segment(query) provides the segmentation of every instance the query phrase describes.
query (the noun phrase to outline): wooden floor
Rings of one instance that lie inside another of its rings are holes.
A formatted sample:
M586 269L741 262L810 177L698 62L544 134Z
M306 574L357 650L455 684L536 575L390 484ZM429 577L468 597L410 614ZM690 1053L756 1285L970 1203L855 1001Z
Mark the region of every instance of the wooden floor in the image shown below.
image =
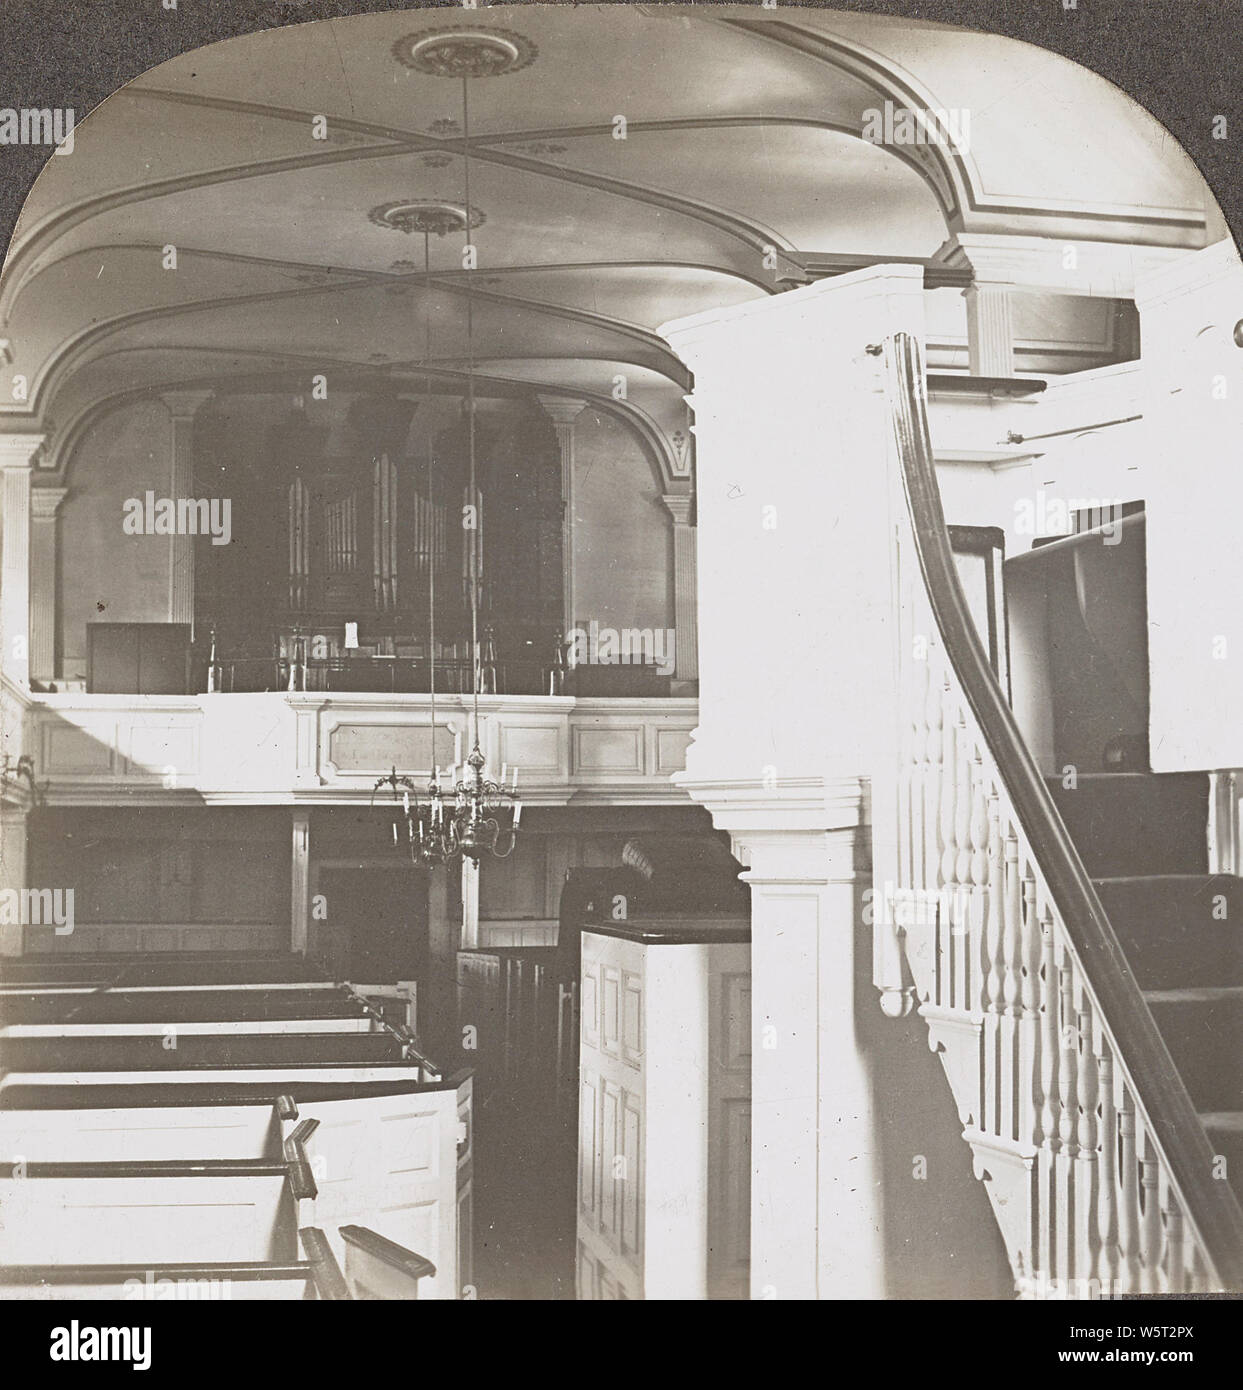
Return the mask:
M475 1268L480 1299L573 1300L575 1296L575 1244L576 1170L575 1125L559 1121L552 1106L528 1103L501 1095L481 1108L477 1121L475 1159Z

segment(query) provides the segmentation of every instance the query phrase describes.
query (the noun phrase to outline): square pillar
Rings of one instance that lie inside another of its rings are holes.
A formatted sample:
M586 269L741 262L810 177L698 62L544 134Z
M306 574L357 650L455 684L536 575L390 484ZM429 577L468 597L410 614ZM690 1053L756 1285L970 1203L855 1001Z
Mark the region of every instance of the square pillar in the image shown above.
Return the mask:
M60 506L67 494L67 488L32 488L30 496L31 510L30 597L30 679L45 684L56 678L57 563L57 519Z
M860 930L863 894L871 882L866 788L893 774L897 726L894 529L901 505L892 419L881 373L881 344L897 331L923 338L923 284L918 267L877 267L667 325L660 331L694 372L699 564L699 724L678 784L728 832L752 892L752 1297L784 1299L884 1297L888 1286L875 1082L861 1011L878 1009L871 986L871 933Z
M188 390L164 393L163 400L170 413L172 427L169 494L175 506L180 500L194 498L194 418L197 411L213 393L205 390ZM191 625L193 639L194 607L194 535L173 534L169 538L169 622Z
M0 547L0 670L22 689L28 688L30 676L31 476L33 456L43 442L44 436L29 434L0 434L0 525L3 529Z
M538 398L542 407L553 423L560 451L563 508L562 517L562 548L564 583L563 607L565 632L569 631L577 622L575 580L574 528L575 524L574 467L574 423L585 407L585 402L578 399L541 394Z
M693 682L698 680L697 598L697 559L696 530L691 521L695 498L689 493L663 495L662 500L672 519L674 548L675 650L674 679L679 682Z
M310 812L295 809L292 823L291 885L291 928L290 949L293 954L307 955L310 915Z
M479 885L480 865L463 855L461 862L461 894L462 898L461 949L476 949L479 945Z
M6 805L0 808L0 892L27 888L28 822L26 809ZM14 923L0 923L0 956L18 956L23 952L23 927L19 921Z

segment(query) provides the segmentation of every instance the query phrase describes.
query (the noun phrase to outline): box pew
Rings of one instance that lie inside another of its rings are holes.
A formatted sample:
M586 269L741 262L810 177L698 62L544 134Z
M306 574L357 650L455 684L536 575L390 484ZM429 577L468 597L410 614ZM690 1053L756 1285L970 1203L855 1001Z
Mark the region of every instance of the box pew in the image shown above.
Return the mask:
M241 1161L218 1158L147 1160L139 1162L75 1162L26 1163L20 1173L0 1174L0 1223L5 1261L19 1266L171 1263L189 1258L197 1262L287 1262L296 1259L303 1212L317 1192L305 1145L318 1123L306 1118L283 1137L279 1159Z
M385 1070L379 1079L360 1080L348 1073L332 1072L327 1079L302 1073L267 1082L230 1076L225 1081L205 1082L199 1074L182 1077L165 1073L154 1079L128 1077L120 1081L101 1081L99 1076L90 1077L92 1085L67 1085L59 1074L49 1074L30 1081L22 1075L0 1080L0 1114L17 1111L30 1113L129 1110L144 1108L214 1108L236 1106L269 1107L287 1102L292 1107L291 1118L297 1118L297 1105L314 1100L354 1099L370 1096L403 1095L442 1085L437 1074L421 1064L413 1062L404 1067Z
M309 1033L354 1034L383 1032L382 1025L372 1016L357 1017L240 1020L234 1021L166 1021L138 1023L37 1023L0 1026L0 1040L28 1038L139 1037L161 1036L172 1027L181 1035L268 1035L282 1033Z
M289 1261L295 1257L296 1208L284 1163L234 1164L226 1173L213 1164L171 1171L164 1165L50 1165L46 1177L33 1164L22 1178L0 1176L0 1219L3 1223L3 1256L8 1263L74 1265L118 1263L172 1263L189 1257L202 1261Z
M199 1158L205 1155L231 1160L274 1159L282 1154L282 1118L297 1119L297 1108L290 1097L278 1097L275 1103L192 1106L151 1105L127 1108L0 1110L0 1165L14 1167L28 1163L99 1161L105 1163Z
M88 1071L10 1072L0 1077L0 1109L54 1109L100 1108L109 1104L139 1105L164 1101L173 1090L181 1092L185 1104L242 1103L248 1100L270 1100L280 1094L291 1094L297 1099L314 1094L354 1094L357 1087L375 1083L393 1083L397 1093L432 1080L435 1073L417 1059L361 1065L323 1064L264 1066L206 1067L180 1071Z
M7 1072L98 1072L186 1070L199 1068L256 1067L306 1067L318 1064L356 1066L403 1061L406 1045L389 1033L293 1033L267 1034L240 1032L191 1033L176 1031L149 1035L61 1037L21 1037L0 1039L0 1069Z
M366 1225L378 1236L417 1252L435 1268L424 1273L426 1297L455 1300L472 1278L472 1076L463 1071L441 1084L402 1095L299 1102L299 1114L319 1121L304 1145L318 1187L306 1218L325 1231L339 1259L348 1266L350 1254L340 1228Z
M343 1274L324 1233L315 1227L298 1230L303 1258L288 1262L207 1262L146 1264L0 1266L0 1301L17 1299L117 1301L313 1300L318 1301L418 1299L419 1280L435 1274L435 1267L422 1256L359 1226L349 1226L340 1231L347 1250L348 1270Z
M206 983L233 984L299 982L323 977L319 969L300 955L261 953L232 955L205 953L178 953L162 959L158 956L99 953L61 956L32 955L7 959L0 963L0 985L22 984L43 985L91 984L168 985Z
M133 991L6 991L0 994L0 1024L219 1022L299 1019L304 1018L362 1018L372 1016L364 1002L336 989L252 989L241 987L232 990L160 989Z

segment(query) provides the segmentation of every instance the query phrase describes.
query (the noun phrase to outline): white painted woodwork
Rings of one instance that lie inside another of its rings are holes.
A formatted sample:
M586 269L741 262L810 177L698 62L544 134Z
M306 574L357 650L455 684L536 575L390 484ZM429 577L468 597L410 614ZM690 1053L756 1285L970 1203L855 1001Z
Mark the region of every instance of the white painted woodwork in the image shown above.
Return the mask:
M187 1275L170 1281L153 1270L135 1266L133 1272L120 1279L98 1283L50 1283L40 1285L36 1294L29 1285L0 1285L0 1301L27 1301L36 1296L41 1301L122 1301L132 1306L147 1299L184 1301L205 1304L244 1299L251 1301L300 1301L306 1298L309 1278L263 1279L229 1280L204 1271L201 1275Z
M271 692L185 696L35 695L31 706L29 746L40 782L48 779L50 804L205 803L209 805L267 804L294 799L338 803L369 799L375 780L393 767L415 775L428 774L428 700L421 696ZM480 699L480 739L491 767L520 765L524 800L539 804L643 804L686 800L668 779L680 769L699 710L694 699L578 699L566 696L487 696ZM460 743L468 724L469 696L438 695L437 755L443 764L465 756ZM176 769L176 786L165 786L170 765Z
M0 1177L0 1218L3 1222L3 1259L10 1264L166 1263L191 1258L200 1261L257 1261L292 1257L296 1246L296 1216L284 1173L275 1175L231 1176L60 1178Z
M1236 520L1243 501L1243 484L1238 467L1239 442L1243 435L1243 351L1235 343L1235 327L1243 318L1243 263L1229 239L1148 276L1136 289L1144 342L1143 364L1147 390L1144 442L1152 463L1146 479L1151 758L1154 772L1243 768L1243 729L1236 715L1243 700L1243 635L1237 598L1243 574Z
M0 1027L0 1039L51 1037L77 1038L84 1037L139 1037L159 1035L172 1030L181 1035L205 1035L234 1038L241 1044L250 1036L289 1033L316 1033L357 1034L381 1031L375 1020L369 1017L212 1021L179 1021L136 1023L81 1023L19 1024Z
M30 675L32 680L44 682L52 680L56 674L55 654L57 567L57 512L69 489L53 487L49 488L32 488L30 495L31 517L30 560Z
M588 931L582 937L577 1281L579 1299L690 1299L746 1297L749 1246L750 947L735 940L696 944L653 943ZM643 922L644 932L675 934L686 922Z
M125 1109L0 1111L0 1165L57 1162L121 1162L211 1158L244 1160L277 1159L281 1154L279 1122L271 1105L205 1107L146 1107Z
M880 1126L872 1071L857 1042L856 941L866 874L866 779L872 777L873 813L885 820L880 795L893 793L892 731L895 712L891 426L878 359L867 350L895 330L922 332L922 279L905 267L882 267L664 326L662 333L694 372L698 526L700 722L677 783L711 811L717 828L728 830L752 891L753 1092L750 1292L754 1298L884 1297L886 1287ZM738 613L756 613L756 594L783 595L741 630Z
M434 1262L437 1272L420 1283L420 1298L456 1299L469 1279L469 1253L459 1248L459 1228L469 1233L472 1147L470 1128L472 1084L469 1076L459 1084L394 1096L300 1103L298 1121L285 1121L287 1133L309 1118L320 1122L305 1144L318 1192L304 1214L305 1220L323 1229L339 1261L344 1263L348 1251L337 1230L341 1225L361 1224Z
M32 459L43 442L43 435L0 433L0 672L21 689L28 688L30 671L31 487Z
M901 752L887 836L876 835L874 873L877 937L878 986L891 998L904 997L906 975L892 972L904 960L913 982L910 989L951 1086L974 1158L1004 1238L1020 1298L1083 1297L1215 1287L1202 1247L1185 1213L1111 1029L1092 992L961 687L943 651L919 572L908 520L896 527L901 625L895 648L902 697L894 738Z
M106 1071L7 1072L0 1080L0 1091L16 1086L70 1087L148 1084L161 1086L184 1084L276 1084L294 1082L331 1082L345 1084L372 1082L403 1082L420 1083L426 1079L422 1069L415 1062L408 1065L385 1066L317 1065L290 1070L276 1066L207 1067L193 1070Z

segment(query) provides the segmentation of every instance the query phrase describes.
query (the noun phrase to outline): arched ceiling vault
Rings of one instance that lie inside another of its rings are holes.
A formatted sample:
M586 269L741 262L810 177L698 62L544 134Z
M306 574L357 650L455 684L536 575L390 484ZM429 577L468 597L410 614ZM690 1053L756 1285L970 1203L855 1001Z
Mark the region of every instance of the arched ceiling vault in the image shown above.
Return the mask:
M457 392L472 354L484 389L499 394L558 393L592 401L625 417L669 471L669 438L685 424L688 375L654 330L669 319L775 292L830 269L897 259L930 262L955 230L1038 232L1076 218L1084 237L1192 246L1203 240L1203 186L1192 165L1149 118L1093 74L1030 46L946 26L802 8L523 5L451 16L445 9L375 14L291 26L213 45L162 64L112 97L76 128L73 155L51 158L23 209L0 283L0 412L14 429L57 423L45 466L63 468L82 429L117 402L194 384L219 390L302 389L313 372L344 382ZM447 25L518 31L534 48L522 70L472 82L469 150L479 269L461 269L461 236L429 237L426 274L423 239L382 226L376 210L407 199L462 203L465 147L459 83L411 70L393 52L403 38ZM869 113L884 103L970 111L971 143L882 148L861 138ZM469 283L475 336L468 347L464 306ZM1093 138L1075 132L1087 113Z

